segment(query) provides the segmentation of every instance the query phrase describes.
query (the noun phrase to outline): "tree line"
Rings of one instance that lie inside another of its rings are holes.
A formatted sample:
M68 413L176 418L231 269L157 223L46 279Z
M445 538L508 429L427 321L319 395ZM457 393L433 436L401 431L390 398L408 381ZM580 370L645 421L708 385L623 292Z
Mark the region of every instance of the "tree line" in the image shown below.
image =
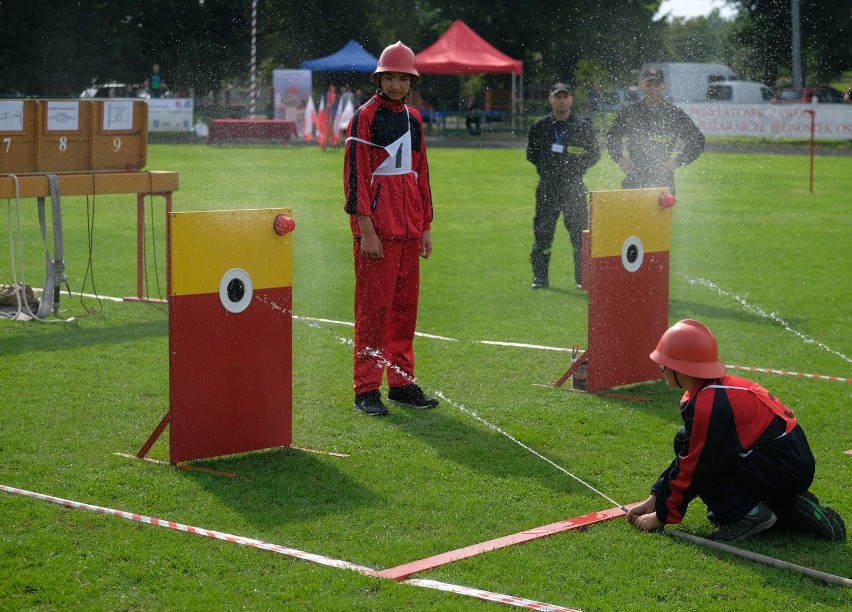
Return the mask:
M416 0L412 3L395 3L382 0L293 2L289 0L258 0L257 41L259 78L268 83L274 68L297 68L301 61L328 55L353 38L376 56L387 45L401 39L417 52L435 41L455 19L462 19L487 41L508 55L524 61L526 83L533 92L555 79L611 85L632 83L631 70L648 61L712 61L730 64L738 73L773 85L790 73L791 53L790 0L727 0L740 11L734 20L723 20L717 12L706 18L653 21L662 0L541 0L529 3L496 3L491 0ZM250 47L251 0L48 0L0 1L0 95L63 96L76 95L94 81L143 82L153 62L161 65L166 83L173 88L192 90L198 96L219 90L226 84L247 85ZM852 28L848 0L814 0L801 3L804 74L807 83L827 82L852 66Z

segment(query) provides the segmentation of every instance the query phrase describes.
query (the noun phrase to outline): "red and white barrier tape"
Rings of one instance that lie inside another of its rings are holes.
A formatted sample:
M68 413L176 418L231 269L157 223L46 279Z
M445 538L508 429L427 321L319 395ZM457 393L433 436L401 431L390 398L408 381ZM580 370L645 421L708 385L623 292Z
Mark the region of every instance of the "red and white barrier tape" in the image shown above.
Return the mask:
M147 516L79 502L7 486L0 484L0 491L7 493L26 496L71 508L84 510L212 538L288 556L317 564L343 569L353 570L368 576L379 577L374 569L348 562L269 543L254 539L201 528ZM552 612L576 612L575 610L542 602L456 585L429 580L410 579L401 583L421 587L444 591L522 608Z
M532 610L536 610L548 612L581 612L575 609L563 607L527 599L519 598L472 588L443 583L424 579L408 579L402 583L475 597L481 599Z
M278 553L323 565L346 569L351 569L367 575L374 575L373 569L346 562L253 539L196 527L175 522L109 508L74 501L16 488L0 485L0 491L8 493L27 496L71 508L86 510L93 512L185 532Z

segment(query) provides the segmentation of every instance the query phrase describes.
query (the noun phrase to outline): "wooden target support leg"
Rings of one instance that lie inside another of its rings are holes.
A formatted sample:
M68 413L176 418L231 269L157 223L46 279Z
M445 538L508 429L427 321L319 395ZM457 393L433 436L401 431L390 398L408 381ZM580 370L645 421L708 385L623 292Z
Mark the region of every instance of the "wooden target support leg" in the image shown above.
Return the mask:
M172 210L172 192L151 193L137 193L137 291L135 296L129 296L124 298L125 301L136 301L158 303L166 303L168 299L150 298L145 295L144 285L145 267L145 215L144 206L145 196L164 196L166 208L165 213L167 219ZM165 241L168 242L168 234Z
M574 361L570 367L560 378L553 386L556 387L561 387L574 373L583 363L588 363L589 357L588 351L584 351L582 355L575 361Z

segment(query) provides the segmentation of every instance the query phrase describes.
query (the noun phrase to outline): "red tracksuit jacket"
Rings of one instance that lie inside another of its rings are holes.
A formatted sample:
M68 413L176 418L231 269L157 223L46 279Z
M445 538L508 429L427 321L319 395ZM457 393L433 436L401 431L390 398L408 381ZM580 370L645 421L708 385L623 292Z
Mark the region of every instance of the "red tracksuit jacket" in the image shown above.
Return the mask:
M432 202L421 116L416 109L409 107L407 113L404 103L392 101L377 94L356 111L350 123L348 134L378 146L370 146L352 141L346 142L344 172L345 211L351 215L350 221L353 235L359 235L356 213L371 216L376 232L381 239L406 239L419 238L425 230L431 230ZM373 176L372 172L389 157L383 147L390 145L410 129L412 142L412 167L415 173L386 176Z

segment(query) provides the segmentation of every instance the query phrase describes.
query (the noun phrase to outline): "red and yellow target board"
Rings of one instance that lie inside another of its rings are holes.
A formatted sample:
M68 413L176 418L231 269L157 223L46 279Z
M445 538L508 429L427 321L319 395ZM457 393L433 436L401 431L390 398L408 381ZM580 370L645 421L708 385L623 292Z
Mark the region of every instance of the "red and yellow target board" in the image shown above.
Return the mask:
M589 238L583 283L589 294L588 331L588 390L593 391L661 378L659 366L649 359L649 355L668 326L670 210L661 208L660 202L661 193L668 193L669 189L644 189L593 192L590 197Z
M170 459L171 463L290 445L292 440L292 231L294 226L288 208L198 212L174 212L169 215L169 301Z

